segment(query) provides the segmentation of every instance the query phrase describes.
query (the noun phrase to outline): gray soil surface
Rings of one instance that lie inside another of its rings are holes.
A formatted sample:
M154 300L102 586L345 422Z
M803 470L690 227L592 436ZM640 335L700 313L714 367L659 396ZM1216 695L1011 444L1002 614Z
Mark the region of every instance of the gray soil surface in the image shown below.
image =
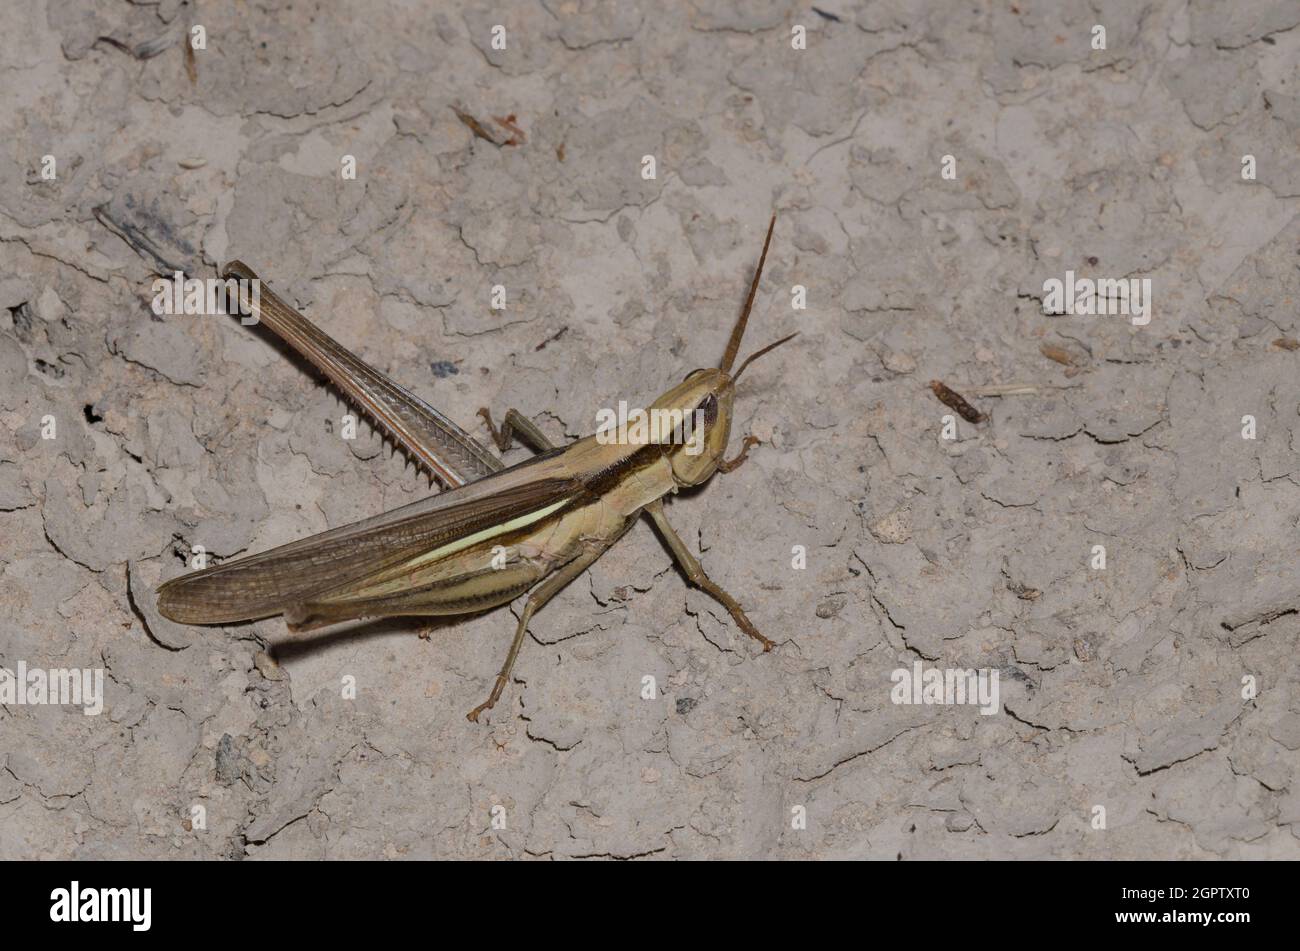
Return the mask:
M827 857L1300 858L1300 5L1291 0L900 2L483 3L33 2L0 11L0 666L104 670L104 706L0 704L0 857ZM712 599L689 586L645 521L536 617L503 702L478 726L464 715L488 693L522 606L435 625L405 618L292 636L281 619L210 628L177 626L156 615L152 586L184 570L194 544L218 560L265 549L427 496L430 481L369 428L340 439L345 403L266 332L225 316L153 316L153 275L176 268L203 278L238 257L346 345L481 437L477 407L519 408L559 442L594 431L597 409L647 403L694 367L717 365L773 209L781 215L744 353L797 329L801 336L755 365L738 388L734 434L761 438L745 467L671 500L669 515L710 572L779 646L765 655ZM1045 281L1078 277L1151 279L1151 318L1044 314ZM913 667L996 671L1000 707L893 703L891 672ZM940 379L988 416L967 423L934 396ZM185 52L196 22L207 48Z

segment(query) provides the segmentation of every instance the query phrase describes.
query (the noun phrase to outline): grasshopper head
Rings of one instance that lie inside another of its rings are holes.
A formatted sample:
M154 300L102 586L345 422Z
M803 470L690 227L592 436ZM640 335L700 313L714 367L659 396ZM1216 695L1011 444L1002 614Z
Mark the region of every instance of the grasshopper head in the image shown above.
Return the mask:
M732 332L720 367L696 369L682 382L656 400L651 409L652 423L657 408L663 421L654 441L664 444L677 484L685 486L697 485L705 481L716 471L726 449L730 435L735 385L746 367L757 358L792 338L793 334L757 351L744 361L733 377L731 372L754 300L776 220L773 214L745 306Z
M662 395L651 405L652 428L656 419L660 420L660 430L655 441L661 443L672 467L674 479L681 486L692 486L704 482L714 473L729 441L734 393L734 383L728 375L719 369L704 368L693 371L685 380Z

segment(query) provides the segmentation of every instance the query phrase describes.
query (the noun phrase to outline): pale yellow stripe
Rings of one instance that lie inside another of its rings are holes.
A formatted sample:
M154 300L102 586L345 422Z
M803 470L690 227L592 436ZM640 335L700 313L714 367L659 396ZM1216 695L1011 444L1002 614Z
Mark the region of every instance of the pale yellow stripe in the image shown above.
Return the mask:
M494 525L422 555L402 565L403 571L411 571L431 562L442 559L481 542L540 521L566 504L569 500L563 499L558 502L499 525Z

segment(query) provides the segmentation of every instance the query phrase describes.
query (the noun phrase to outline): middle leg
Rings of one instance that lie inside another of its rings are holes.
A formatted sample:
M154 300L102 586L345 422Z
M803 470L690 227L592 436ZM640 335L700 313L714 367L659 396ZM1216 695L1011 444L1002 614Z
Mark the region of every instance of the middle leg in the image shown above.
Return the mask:
M593 543L575 558L560 568L536 588L528 599L519 620L515 635L502 668L497 677L488 699L467 714L467 719L476 723L481 712L494 708L508 682L526 633L527 626L534 613L544 605L569 583L580 575L598 559L609 547L609 542Z
M498 449L503 452L509 448L516 436L536 452L545 452L555 448L539 427L516 409L512 408L508 410L499 430L494 424L490 411L487 407L481 407L477 414L484 420Z

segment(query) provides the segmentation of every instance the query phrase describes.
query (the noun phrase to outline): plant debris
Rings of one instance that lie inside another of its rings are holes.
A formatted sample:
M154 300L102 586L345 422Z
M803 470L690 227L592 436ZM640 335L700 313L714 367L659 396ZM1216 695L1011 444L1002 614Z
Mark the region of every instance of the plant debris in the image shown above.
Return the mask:
M1040 345L1040 352L1047 358L1067 367L1073 367L1077 365L1073 355L1066 349L1052 344L1044 343Z
M493 116L491 120L509 133L509 137L501 137L470 113L453 105L453 110L462 123L468 127L474 135L498 147L523 145L527 141L526 133L517 124L517 116L513 113L501 117Z
M986 415L975 408L963 397L940 381L932 380L929 385L931 389L940 401L955 411L967 421L973 423L980 423L987 419Z
M511 137L505 140L501 145L510 146L517 146L526 142L526 134L516 123L517 116L512 113L504 117L493 117L493 121L504 128L511 133Z
M472 115L452 105L453 110L462 123L466 125L475 136L499 147L503 144L481 123Z
M568 326L565 325L552 335L534 347L534 352L538 352L546 348L548 344L561 338L568 331Z

